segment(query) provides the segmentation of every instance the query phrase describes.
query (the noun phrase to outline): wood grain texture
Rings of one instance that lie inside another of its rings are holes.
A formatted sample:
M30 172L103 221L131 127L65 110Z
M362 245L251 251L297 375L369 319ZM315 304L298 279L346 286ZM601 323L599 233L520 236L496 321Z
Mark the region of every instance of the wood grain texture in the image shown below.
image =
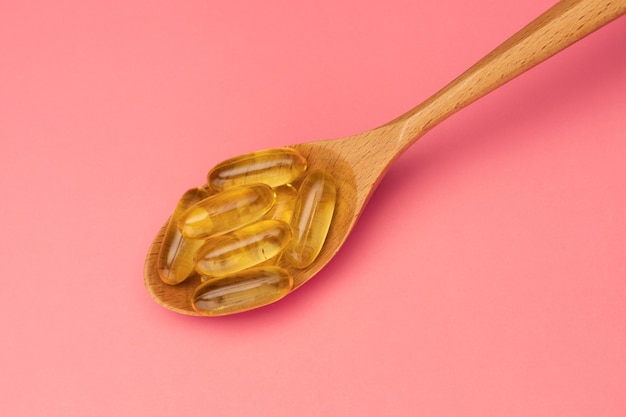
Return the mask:
M403 115L382 126L367 132L345 138L292 145L306 157L309 162L310 169L325 169L336 179L338 194L338 200L335 216L324 247L319 257L308 269L300 270L281 264L293 274L297 289L310 279L336 254L348 235L375 189L390 166L404 151L429 130L459 110L608 23L626 13L626 0L566 0L558 3L510 38L445 87L421 104ZM152 296L159 304L179 313L196 315L189 305L192 290L198 283L198 279L192 279L174 288L162 283L158 276L156 262L164 230L162 228L151 245L145 266L145 285Z

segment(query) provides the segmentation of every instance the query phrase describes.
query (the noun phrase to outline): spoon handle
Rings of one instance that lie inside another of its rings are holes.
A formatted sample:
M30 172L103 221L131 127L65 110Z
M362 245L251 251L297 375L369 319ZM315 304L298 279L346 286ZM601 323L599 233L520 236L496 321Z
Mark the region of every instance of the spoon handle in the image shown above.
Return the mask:
M626 0L563 0L549 9L502 44L434 95L418 106L384 126L380 129L397 129L399 152L406 149L416 140L433 127L457 111L483 96L620 16L626 13Z

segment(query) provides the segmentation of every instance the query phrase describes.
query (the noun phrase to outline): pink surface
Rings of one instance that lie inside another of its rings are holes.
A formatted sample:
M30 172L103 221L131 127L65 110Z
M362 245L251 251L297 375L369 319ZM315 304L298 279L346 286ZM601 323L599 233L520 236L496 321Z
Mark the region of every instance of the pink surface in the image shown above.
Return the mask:
M0 8L0 178L3 278L0 314L0 415L18 416L626 416L626 82L626 20L621 19L451 118L410 149L389 172L339 256L314 280L279 303L254 312L218 319L186 317L161 308L145 292L142 279L144 257L152 238L184 190L203 181L207 168L235 154L303 141L344 136L375 127L416 105L553 3L548 0L320 1L69 1L3 2Z

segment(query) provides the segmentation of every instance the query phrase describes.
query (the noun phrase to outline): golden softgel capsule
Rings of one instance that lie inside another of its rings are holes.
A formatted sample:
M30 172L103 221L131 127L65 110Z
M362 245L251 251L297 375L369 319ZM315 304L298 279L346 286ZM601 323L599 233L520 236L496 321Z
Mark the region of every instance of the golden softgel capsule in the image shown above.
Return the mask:
M274 205L266 215L265 218L272 219L281 220L289 223L291 219L297 196L297 191L291 184L288 184L274 188L276 197Z
M168 222L161 247L159 253L157 264L158 272L161 280L167 284L174 285L181 283L195 270L195 265L193 259L195 252L203 243L204 241L186 238L182 235L177 225L177 222L181 214L192 205L208 197L210 194L206 189L200 188L192 188L183 194Z
M307 175L300 186L293 215L290 223L293 234L292 241L284 252L285 259L296 268L305 268L312 264L320 252L331 224L336 202L336 188L333 178L324 171L316 170Z
M307 164L305 158L292 148L277 148L252 153L229 159L217 165L208 173L207 181L212 189L219 191L235 186L256 183L264 183L274 187L293 182L306 170Z
M206 238L214 234L229 232L259 219L269 211L274 202L275 196L274 191L266 184L255 184L248 186L237 187L213 195L197 203L184 212L179 219L178 225L183 235L190 238Z
M201 275L210 276L221 276L231 274L252 267L268 260L279 254L291 240L292 235L288 224L278 220L263 220L243 227L227 234L217 236L207 239L205 243L196 253L195 257L196 269Z
M270 266L249 269L240 273L219 278L213 278L200 285L194 292L192 299L192 305L195 311L202 315L217 316L241 312L267 305L284 297L293 287L293 280L289 273L280 267Z

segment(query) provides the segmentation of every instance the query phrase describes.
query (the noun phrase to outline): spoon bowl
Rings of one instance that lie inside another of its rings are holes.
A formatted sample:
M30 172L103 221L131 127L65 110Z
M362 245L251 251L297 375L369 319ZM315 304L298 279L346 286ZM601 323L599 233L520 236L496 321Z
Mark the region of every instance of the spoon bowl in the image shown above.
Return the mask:
M302 285L326 265L339 249L347 237L346 230L351 230L359 215L365 203L358 204L359 200L363 195L358 189L364 190L365 184L358 188L355 176L348 161L339 153L333 150L332 142L344 143L340 141L323 141L295 145L291 146L303 155L308 161L308 169L322 169L329 173L336 181L338 197L332 222L327 237L320 253L313 263L305 269L297 269L283 261L280 266L289 271L294 281L294 290ZM180 284L173 286L163 283L159 276L157 262L162 241L165 233L166 223L162 227L152 243L145 264L144 279L147 290L156 301L165 307L182 314L199 315L190 305L190 300L195 289L201 283L200 276L192 276Z
M620 16L626 13L626 0L563 0L555 5L510 38L434 95L410 111L382 126L360 134L344 138L291 145L307 159L310 169L323 169L335 179L337 190L337 200L334 217L321 253L307 269L297 269L281 263L293 276L295 289L300 287L324 267L337 252L346 239L381 179L396 159L410 146L432 128L462 108ZM167 308L182 314L200 315L192 309L190 302L194 289L200 284L200 277L193 276L175 287L162 282L158 275L157 261L165 230L164 225L151 244L145 265L144 279L147 290L158 303Z

